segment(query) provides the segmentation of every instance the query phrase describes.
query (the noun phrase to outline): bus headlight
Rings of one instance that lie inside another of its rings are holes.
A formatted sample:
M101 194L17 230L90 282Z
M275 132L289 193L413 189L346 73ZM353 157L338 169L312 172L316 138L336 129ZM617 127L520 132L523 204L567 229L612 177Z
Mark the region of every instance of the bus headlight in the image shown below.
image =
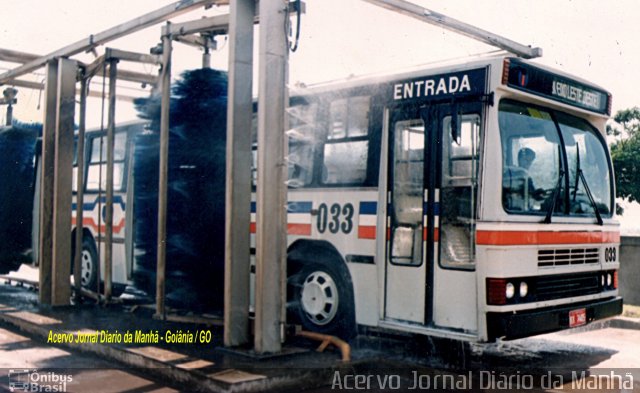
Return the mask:
M505 294L507 299L512 299L515 294L515 286L510 282L508 282L505 287Z
M520 284L519 291L519 295L521 298L525 298L527 296L528 292L528 284L524 281L523 280Z
M607 273L607 286L610 287L611 287L613 282L612 275L611 273Z

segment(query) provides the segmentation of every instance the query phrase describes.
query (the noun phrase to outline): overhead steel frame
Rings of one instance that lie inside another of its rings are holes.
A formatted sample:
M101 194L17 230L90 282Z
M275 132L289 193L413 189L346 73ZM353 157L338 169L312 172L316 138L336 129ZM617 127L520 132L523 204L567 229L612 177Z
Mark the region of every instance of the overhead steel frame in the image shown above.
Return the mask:
M434 11L404 0L363 0L374 5L438 26L479 41L489 45L497 47L524 58L536 58L542 56L542 49L524 45L509 39Z
M285 292L286 201L285 172L284 108L286 103L287 49L282 27L287 13L281 2L264 0L260 4L260 14L263 20L260 37L259 121L258 130L259 150L256 293L256 331L254 344L257 352L276 352L280 350L284 320ZM48 178L45 173L58 173L65 163L59 158L63 151L64 140L57 136L54 152L49 151L53 122L58 135L68 124L68 113L74 113L62 104L70 94L65 87L70 84L70 70L77 66L60 57L72 55L200 6L223 1L196 1L186 3L181 2L136 19L32 61L0 76L0 84L34 70L48 62L47 107L55 103L56 110L47 110L45 116L45 143L43 147L44 179ZM227 192L228 212L227 222L246 224L249 210L239 194L243 188L247 165L239 163L247 149L240 140L240 125L246 130L251 111L236 113L237 108L247 108L246 92L251 90L251 83L238 82L239 75L246 75L253 60L247 53L248 47L252 47L252 39L247 39L247 21L253 22L254 3L248 0L231 0L234 47L230 62L233 73L230 82L230 96L233 101L229 110L230 152L227 184L232 186ZM231 321L245 320L248 312L248 285L240 276L249 266L244 260L235 263L233 257L245 259L241 246L246 250L246 239L237 228L228 233L225 286L225 311L225 345L234 345L244 343L248 334L242 322L232 326ZM171 47L172 35L186 35L188 30L173 31L168 23L163 32L162 104L158 248L157 315L164 318L164 282L166 223L166 171L168 147ZM372 3L436 24L509 51L523 57L536 57L541 55L540 48L529 48L402 0L365 0ZM46 260L63 261L61 243L70 225L65 226L58 211L64 211L64 195L71 187L64 188L65 175L53 181L43 181L43 211L53 210L53 223L49 223L46 213L41 215L41 234L56 225L50 237L42 235L41 240L54 243L51 249L42 248L40 254ZM41 299L47 297L52 304L62 302L69 287L56 283L65 271L64 266L55 265L53 269L54 284L50 290L41 291ZM41 285L51 278L44 277L41 269ZM51 157L55 151L56 155L51 166ZM232 294L239 294L235 303ZM236 66L244 70L237 73Z
M229 4L227 0L193 0L177 2L114 27L38 58L27 60L27 63L0 75L0 84L6 84L18 77L36 70L46 65L45 108L43 131L41 191L39 204L40 212L38 223L40 229L38 251L40 266L40 303L57 306L69 304L70 296L70 283L68 277L70 269L70 227L72 162L73 152L73 126L75 106L75 86L78 69L78 62L67 58L123 36L197 8L213 5ZM86 93L86 86L82 86L81 95ZM21 54L18 51L9 55ZM111 90L115 93L115 87Z
M252 97L254 22L256 9L254 0L231 0L229 30L229 56L227 134L226 191L225 256L224 342L225 346L237 346L249 344L251 335L249 322L250 288L250 215L251 191L251 162L247 157L251 157L252 123Z
M4 61L9 62L23 64L33 61L42 57L42 56L30 53L0 48L0 61ZM118 69L118 79L121 80L153 85L157 83L157 78L155 76L139 72ZM114 49L110 49L113 53L111 57L115 57L126 60L130 57L133 59L140 59L153 55L141 54ZM34 82L13 79L10 84L30 83L34 84L34 88L45 88L42 84ZM103 68L98 68L94 73L99 76L103 76ZM85 73L89 74L93 74L89 68ZM97 64L98 58L91 64ZM22 86L26 88L31 86Z
M162 83L162 108L160 138L160 154L158 222L158 249L156 295L156 318L165 318L164 289L166 261L166 193L168 150L171 49L171 41L179 37L204 31L224 32L229 28L230 44L227 139L226 221L225 248L225 318L224 341L227 346L245 345L250 341L249 320L250 237L251 149L253 43L253 25L256 21L255 0L231 0L230 14L177 24L168 23L162 30L163 62ZM258 353L280 352L285 320L286 288L286 171L285 156L286 144L284 130L288 47L283 26L289 11L281 0L262 0L259 7L260 29L260 52L258 122L258 173L257 196L255 326L254 347Z
M107 302L111 300L112 292L113 238L113 199L114 187L113 183L114 161L114 150L116 119L116 82L119 77L118 62L125 61L157 65L161 63L159 56L138 53L111 48L106 48L105 53L90 64L81 66L82 72L80 78L83 85L81 89L81 112L79 130L84 135L85 126L84 121L85 117L83 113L86 109L86 90L87 80L97 74L109 77L107 130L106 139L106 164L105 219L104 249L105 263L103 296ZM78 176L78 186L76 218L76 231L74 267L74 281L78 284L79 272L78 267L81 263L83 233L82 220L83 192L82 176ZM78 149L78 173L84 173L79 163L84 163L84 146L81 151L79 140ZM98 279L98 286L95 290L96 295L101 293ZM98 246L100 247L102 234L98 233ZM77 293L81 292L81 286L76 284ZM100 264L98 264L98 277L100 277ZM104 75L107 68L108 64L108 74ZM84 145L84 138L82 135L82 145ZM77 138L81 138L80 132Z
M18 77L36 70L47 64L47 62L60 58L69 57L84 52L113 40L162 22L174 17L195 9L215 5L227 5L229 0L183 0L168 5L96 34L92 35L74 43L43 56L32 60L25 64L0 75L0 84L5 84Z
M165 299L166 261L167 190L168 186L169 114L170 108L171 82L172 41L179 38L184 42L195 43L200 41L191 35L203 31L211 31L226 32L228 24L228 14L200 19L192 22L173 24L168 22L162 29L161 35L162 43L162 55L160 80L161 100L159 170L158 207L157 250L156 283L156 310L154 317L160 319L166 319ZM203 44L209 45L205 41Z
M287 193L286 181L287 177L285 125L284 120L288 97L286 86L288 75L288 44L284 26L289 14L281 1L274 0L268 1L262 0L259 5L260 23L259 48L258 107L258 160L256 218L256 272L255 295L255 334L254 341L255 349L258 353L279 352L284 336L286 297L286 250L287 224L286 215Z
M219 33L227 33L230 16L225 14L177 24L167 23L162 29L161 33L162 63L160 79L161 97L160 140L158 207L157 261L156 272L156 311L153 317L166 320L165 295L166 265L166 239L167 235L166 226L168 170L169 129L171 82L172 43L174 40L194 44L201 41L194 34L202 32ZM248 237L249 231L248 221L246 229ZM249 116L249 133L251 128L250 123L251 119ZM247 283L249 278L249 272L247 268ZM247 206L247 214L249 214L249 206ZM249 93L249 101L251 98L251 93ZM249 245L247 241L247 254ZM250 178L250 172L246 178ZM227 216L227 222L231 219ZM247 194L250 195L250 188Z
M169 123L171 84L172 41L177 40L191 44L201 43L207 49L210 44L199 37L192 36L196 33L206 31L213 33L226 33L228 28L228 15L220 15L189 22L175 24L167 23L162 29L161 35L162 39L162 65L160 78L161 102L159 169L157 255L156 278L156 311L154 317L160 319L166 319L165 298L166 263L166 225L168 174Z
M71 258L70 228L71 224L71 194L75 97L75 87L77 68L76 62L68 59L55 59L47 63L45 98L45 117L43 126L42 149L42 172L40 188L40 237L39 246L40 268L40 285L39 298L41 303L56 306L70 304L70 286L69 277Z

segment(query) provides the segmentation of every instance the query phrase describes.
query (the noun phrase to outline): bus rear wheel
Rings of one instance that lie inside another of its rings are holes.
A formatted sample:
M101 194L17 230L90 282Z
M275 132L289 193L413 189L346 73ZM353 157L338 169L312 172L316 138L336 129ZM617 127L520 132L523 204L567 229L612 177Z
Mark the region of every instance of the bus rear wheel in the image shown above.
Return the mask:
M346 268L330 264L324 264L313 262L304 264L300 271L295 275L292 283L293 287L293 302L297 317L304 329L321 333L335 335L348 339L355 334L355 321L353 292Z
M93 241L90 237L85 237L83 240L80 262L81 268L80 282L82 287L93 292L97 291L98 269L97 265L98 261L98 257L96 247ZM112 283L112 297L118 297L125 292L126 284ZM99 292L104 293L104 282L101 281Z
M83 288L86 288L92 291L96 291L97 285L97 265L98 261L97 252L92 240L86 237L83 239L82 250L80 259L81 269L81 284Z

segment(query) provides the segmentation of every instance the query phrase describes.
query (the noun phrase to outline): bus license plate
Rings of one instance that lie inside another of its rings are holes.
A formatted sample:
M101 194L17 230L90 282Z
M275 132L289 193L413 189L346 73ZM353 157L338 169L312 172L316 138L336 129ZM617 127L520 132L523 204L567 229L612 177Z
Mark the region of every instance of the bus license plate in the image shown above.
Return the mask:
M575 327L585 325L587 321L586 314L586 310L587 309L583 308L581 309L573 310L569 312L569 327Z

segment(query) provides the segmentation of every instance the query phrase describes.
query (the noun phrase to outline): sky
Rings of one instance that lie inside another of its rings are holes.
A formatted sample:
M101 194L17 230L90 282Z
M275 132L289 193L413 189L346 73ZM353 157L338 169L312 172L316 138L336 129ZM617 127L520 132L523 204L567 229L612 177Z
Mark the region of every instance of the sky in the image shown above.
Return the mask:
M640 85L640 25L636 20L640 12L640 2L633 0L619 0L605 4L599 0L411 0L417 4L524 44L543 48L543 57L534 61L586 79L610 91L613 97L613 112L640 104L637 90ZM464 58L496 49L435 26L400 15L359 0L306 0L306 13L302 19L299 49L290 55L290 84L302 83L309 84L367 74L393 71L451 58ZM174 2L165 0L3 0L3 8L0 14L0 47L38 54L46 54L74 42ZM160 41L160 24L105 45L110 47L146 53ZM37 91L20 88L14 114L17 119L24 121L42 121L43 110L41 94ZM173 70L176 76L183 70L198 67L201 62L201 51L175 43ZM227 69L228 62L226 37L220 35L217 39L219 49L211 54L214 68ZM101 99L94 99L89 102L88 127L99 127L103 120ZM226 12L226 7L195 11L172 20L178 22ZM127 121L135 118L136 112L129 103L118 101L116 121ZM118 83L118 93L125 95L142 96L149 92L136 85ZM158 71L156 67L125 63L119 67L152 74ZM631 206L623 219L635 217L628 222L640 223L640 210ZM96 77L91 89L102 92L102 81ZM41 70L25 79L41 81L44 74ZM75 58L89 63L94 55L84 54ZM17 65L0 62L0 72ZM4 121L4 109L0 109L0 121Z

